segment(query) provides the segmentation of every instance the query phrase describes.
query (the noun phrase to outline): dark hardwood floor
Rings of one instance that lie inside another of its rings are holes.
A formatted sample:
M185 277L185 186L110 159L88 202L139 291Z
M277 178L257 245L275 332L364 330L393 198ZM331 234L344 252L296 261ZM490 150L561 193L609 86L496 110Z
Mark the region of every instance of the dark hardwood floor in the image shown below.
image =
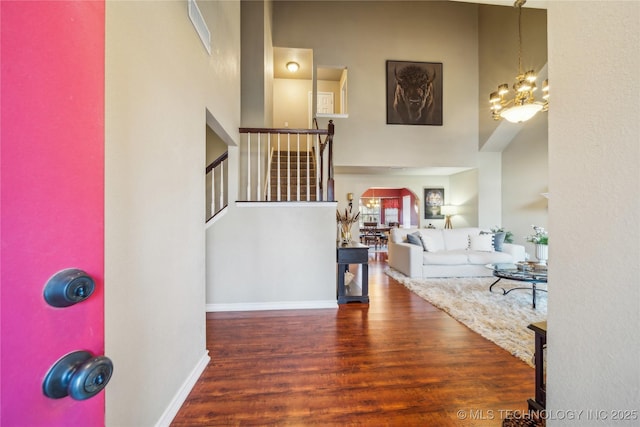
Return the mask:
M207 314L207 345L212 360L174 420L172 426L280 425L301 426L319 425L324 426L499 426L510 411L526 410L526 399L534 395L534 369L410 292L405 287L384 274L386 253L370 254L370 305L352 303L335 309L218 313Z

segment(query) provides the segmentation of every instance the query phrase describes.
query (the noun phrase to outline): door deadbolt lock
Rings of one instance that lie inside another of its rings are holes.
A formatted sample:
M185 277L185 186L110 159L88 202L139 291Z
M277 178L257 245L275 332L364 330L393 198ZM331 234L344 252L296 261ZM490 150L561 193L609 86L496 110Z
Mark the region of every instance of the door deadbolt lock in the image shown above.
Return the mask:
M57 361L48 371L43 382L43 391L46 396L53 399L57 399L69 396L75 400L84 400L93 397L105 388L111 377L113 370L113 363L108 357L102 356L95 357L90 353L86 351L76 351L66 355Z
M89 297L94 292L95 286L95 282L88 274L81 270L70 268L61 271L52 276L45 285L44 293L44 297L47 303L54 307L67 307L83 301Z

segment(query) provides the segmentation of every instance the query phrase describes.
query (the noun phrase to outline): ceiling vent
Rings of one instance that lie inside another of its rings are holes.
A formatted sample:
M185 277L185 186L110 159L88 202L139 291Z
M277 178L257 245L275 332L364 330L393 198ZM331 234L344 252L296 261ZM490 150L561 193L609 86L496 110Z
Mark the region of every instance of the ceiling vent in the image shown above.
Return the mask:
M195 0L188 0L188 11L189 17L205 48L210 56L211 52L211 36L210 32L202 15L199 9Z

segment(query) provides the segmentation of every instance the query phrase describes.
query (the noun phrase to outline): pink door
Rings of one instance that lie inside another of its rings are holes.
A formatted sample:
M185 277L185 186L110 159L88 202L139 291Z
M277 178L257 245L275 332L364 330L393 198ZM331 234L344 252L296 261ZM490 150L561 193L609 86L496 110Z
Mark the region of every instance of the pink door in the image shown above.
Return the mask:
M104 390L85 400L46 397L43 392L43 380L50 367L64 355L81 349L98 356L104 353L104 99L105 13L103 1L14 1L0 0L0 240L0 422L1 426L104 426ZM95 280L95 292L86 300L70 307L58 308L48 305L43 296L44 285L52 275L66 268L81 268Z

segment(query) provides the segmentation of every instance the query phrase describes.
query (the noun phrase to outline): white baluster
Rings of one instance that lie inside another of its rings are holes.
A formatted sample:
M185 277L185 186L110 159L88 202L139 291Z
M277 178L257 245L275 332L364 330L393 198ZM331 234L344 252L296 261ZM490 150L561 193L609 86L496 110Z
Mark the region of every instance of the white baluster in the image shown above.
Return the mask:
M280 150L281 147L280 142L280 133L278 133L278 139L277 144L278 148L277 153L277 201L281 201L281 180L280 175L281 171Z
M301 184L300 173L300 135L298 132L297 137L297 154L298 152L297 159L297 201L300 201L300 188Z
M251 170L250 151L250 147L251 133L248 133L247 142L247 190L246 188L247 193L246 198L247 196L247 201L251 201Z
M216 194L215 187L215 169L214 167L211 171L211 207L210 216L214 216L216 212L215 209L215 192Z
M225 159L224 161L220 163L220 197L219 206L221 210L224 205L225 188L224 185L224 165L227 160Z
M267 146L268 144L267 151L267 155L270 156L270 161L268 165L267 182L267 201L271 201L271 172L272 164L271 164L273 160L271 149L271 143L270 139L271 133L269 133L268 135Z
M290 201L291 196L290 191L290 135L288 132L287 137L287 201Z
M258 133L257 148L257 199L255 200L261 201L261 133Z

